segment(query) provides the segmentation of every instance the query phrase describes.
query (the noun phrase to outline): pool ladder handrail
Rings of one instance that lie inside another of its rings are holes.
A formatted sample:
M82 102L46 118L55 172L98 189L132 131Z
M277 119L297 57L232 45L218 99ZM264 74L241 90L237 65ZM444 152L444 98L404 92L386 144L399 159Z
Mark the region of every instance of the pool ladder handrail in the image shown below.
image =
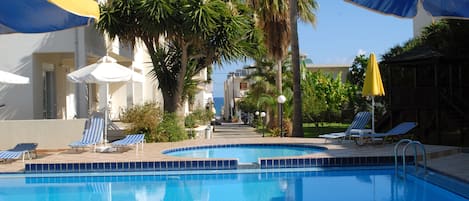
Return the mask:
M414 163L416 171L417 172L418 165L417 158L417 147L418 145L421 149L422 153L422 157L424 164L423 166L425 175L427 172L426 150L423 144L418 141L414 141L409 139L401 139L394 147L395 171L397 175L398 169L398 149L399 145L403 143L407 143L404 147L402 153L403 177L404 176L405 178L406 170L406 152L409 146L413 145L414 151Z

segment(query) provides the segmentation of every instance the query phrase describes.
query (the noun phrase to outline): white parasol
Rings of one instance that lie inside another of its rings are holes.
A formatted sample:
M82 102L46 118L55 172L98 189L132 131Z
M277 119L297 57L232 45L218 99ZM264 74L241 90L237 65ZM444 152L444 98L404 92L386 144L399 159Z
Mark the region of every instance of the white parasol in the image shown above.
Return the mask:
M108 100L109 83L118 82L126 82L131 80L138 82L143 82L143 76L133 71L128 68L117 63L115 59L109 56L104 56L95 63L81 68L67 75L68 80L77 83L88 83L105 84L106 86L105 110L104 114L105 118L104 135L104 142L106 142L107 136L107 123L108 119L107 114L107 104Z
M0 70L0 83L9 84L29 84L29 78L27 77L25 77L11 73L3 71Z

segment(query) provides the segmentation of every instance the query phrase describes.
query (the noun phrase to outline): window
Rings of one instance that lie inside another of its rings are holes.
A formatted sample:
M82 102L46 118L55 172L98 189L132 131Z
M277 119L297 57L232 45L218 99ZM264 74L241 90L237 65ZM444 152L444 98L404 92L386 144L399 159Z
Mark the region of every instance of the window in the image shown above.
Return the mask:
M240 82L240 90L247 90L248 88L248 83L246 82Z

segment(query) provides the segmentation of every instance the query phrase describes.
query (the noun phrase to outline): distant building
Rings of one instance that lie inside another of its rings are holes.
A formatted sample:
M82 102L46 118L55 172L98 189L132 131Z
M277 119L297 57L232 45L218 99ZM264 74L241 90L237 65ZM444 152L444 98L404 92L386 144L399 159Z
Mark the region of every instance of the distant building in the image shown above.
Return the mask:
M199 108L204 108L209 107L207 108L213 109L214 107L213 86L213 82L207 82L209 79L207 68L202 69L198 74L193 77L194 80L198 80L199 82L197 86L199 90L195 95L195 99L193 105L189 106L187 100L185 110L186 115L192 111Z
M307 64L306 67L307 70L313 72L317 72L319 71L323 73L331 75L335 78L337 78L340 74L340 77L341 81L345 83L347 80L347 75L351 66L350 64L323 64L319 65L311 64Z
M349 71L349 68L353 65L349 64L313 64L313 61L304 54L303 53L300 57L302 61L306 66L306 70L313 72L318 72L318 71L331 75L335 78L340 74L341 78L340 76L341 81L345 83L347 80L347 75Z
M437 17L433 17L424 10L421 3L418 3L418 9L417 14L413 19L413 36L416 37L420 35L424 27L428 26L429 25L435 21L442 19L443 18Z
M249 75L253 73L256 69L249 66L247 66L242 69L239 69L234 72L230 72L227 76L227 78L224 83L224 95L223 118L226 120L230 120L234 118L239 118L241 114L237 106L237 102L245 96L249 90L254 81L251 81L244 79ZM309 71L315 72L319 71L331 75L335 78L340 75L341 82L346 82L348 72L351 65L349 64L334 64L314 65L311 60L304 55L302 55L302 59L306 65L306 69Z
M236 70L235 72L230 72L227 76L227 78L224 83L224 95L223 118L226 120L231 120L234 118L240 119L240 112L238 107L236 103L246 95L252 83L244 79L249 75L254 72L255 68L245 67L246 68Z

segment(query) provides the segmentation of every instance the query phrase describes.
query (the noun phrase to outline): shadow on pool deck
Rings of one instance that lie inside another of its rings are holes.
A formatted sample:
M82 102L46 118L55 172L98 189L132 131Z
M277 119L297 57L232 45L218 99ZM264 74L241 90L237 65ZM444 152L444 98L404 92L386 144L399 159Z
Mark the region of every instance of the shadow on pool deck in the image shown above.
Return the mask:
M80 152L69 149L58 151L39 150L38 158L24 162L31 164L56 163L79 163L102 162L167 161L186 161L195 159L175 157L162 154L164 150L181 147L207 145L230 144L276 143L310 144L316 146L327 147L326 151L303 156L295 157L296 158L353 157L392 156L394 144L358 146L350 142L346 142L341 144L336 142L324 144L324 140L315 138L290 138L268 137L263 138L260 134L255 132L254 128L240 124L226 123L215 126L215 131L212 139L200 139L169 143L147 143L144 147L144 151L137 154L133 149L122 152L104 153L96 153L88 151ZM469 153L461 153L461 149L457 147L444 146L426 145L429 167L462 180L469 182ZM11 172L23 172L25 164L19 160L0 164L0 172L6 173Z

